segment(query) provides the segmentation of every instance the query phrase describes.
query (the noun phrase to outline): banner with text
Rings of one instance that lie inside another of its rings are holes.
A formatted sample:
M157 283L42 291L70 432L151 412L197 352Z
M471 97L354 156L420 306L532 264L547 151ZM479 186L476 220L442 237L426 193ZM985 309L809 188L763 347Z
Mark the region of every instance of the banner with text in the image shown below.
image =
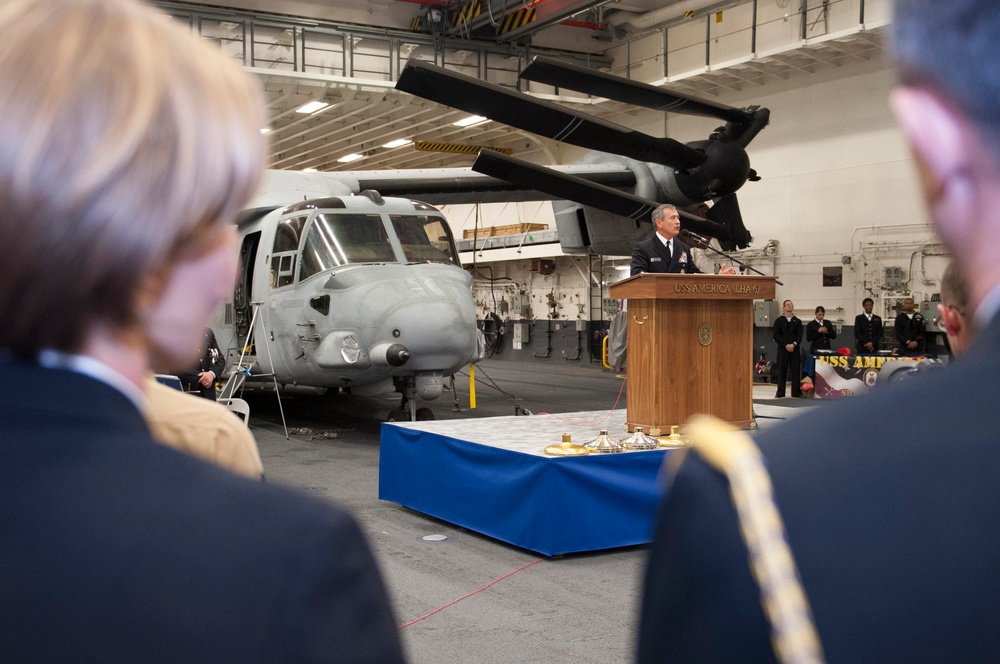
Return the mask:
M819 355L815 357L815 397L824 399L837 398L867 393L876 385L880 372L886 364L897 362L921 362L925 357L904 357L869 355L846 356L834 355L827 356Z

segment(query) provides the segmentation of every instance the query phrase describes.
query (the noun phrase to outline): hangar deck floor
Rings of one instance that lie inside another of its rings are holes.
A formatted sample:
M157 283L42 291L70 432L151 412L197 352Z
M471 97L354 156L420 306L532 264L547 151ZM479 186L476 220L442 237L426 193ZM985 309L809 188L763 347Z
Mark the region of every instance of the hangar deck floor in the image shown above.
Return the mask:
M626 663L632 660L645 547L631 547L600 552L545 558L377 498L380 418L399 404L397 397L362 398L353 396L293 397L282 401L289 427L307 428L318 434L336 430L337 438L316 438L300 433L285 440L274 395L250 395L251 427L258 441L268 481L295 487L348 507L359 520L379 560L400 625L415 620L510 573L504 580L402 629L401 633L410 663L419 664L444 662L525 664L574 663ZM456 377L456 392L447 391L431 405L438 419L515 415L514 402L535 414L606 410L626 408L621 376L595 366L488 361L476 368L478 409L468 410L468 370ZM762 430L811 407L824 407L828 402L809 399L773 399L774 385L754 387L755 409ZM427 535L446 535L443 541L424 541ZM454 411L455 393L463 410Z

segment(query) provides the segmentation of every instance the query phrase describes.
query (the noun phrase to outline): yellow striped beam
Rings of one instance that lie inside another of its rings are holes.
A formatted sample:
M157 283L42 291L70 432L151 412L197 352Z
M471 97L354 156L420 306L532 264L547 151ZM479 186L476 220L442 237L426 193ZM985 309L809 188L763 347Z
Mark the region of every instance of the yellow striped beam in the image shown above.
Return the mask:
M521 8L506 15L503 19L500 26L495 29L498 36L522 27L532 22L536 19L536 11L534 7L529 8Z
M464 23L467 24L479 16L482 10L481 4L479 0L473 0L473 1L461 8L461 10L455 14L453 21L453 27L457 27Z
M486 146L432 142L416 141L413 145L414 149L424 151L443 152L469 154L476 154L481 150L493 150L504 154L511 155L513 151L509 148L497 148Z

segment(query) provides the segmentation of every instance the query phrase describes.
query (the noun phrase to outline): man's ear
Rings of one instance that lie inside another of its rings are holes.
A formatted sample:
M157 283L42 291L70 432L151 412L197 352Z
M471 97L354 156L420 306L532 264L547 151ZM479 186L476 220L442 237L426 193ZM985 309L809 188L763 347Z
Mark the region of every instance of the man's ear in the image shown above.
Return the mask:
M963 322L961 317L955 309L939 303L938 307L940 327L945 331L948 336L954 338L962 332L962 328Z

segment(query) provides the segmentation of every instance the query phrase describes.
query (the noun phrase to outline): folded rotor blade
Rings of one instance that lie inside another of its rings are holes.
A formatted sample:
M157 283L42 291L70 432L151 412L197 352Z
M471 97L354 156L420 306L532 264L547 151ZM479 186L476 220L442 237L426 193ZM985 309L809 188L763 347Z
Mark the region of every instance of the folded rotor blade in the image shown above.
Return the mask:
M520 73L520 78L651 109L715 118L736 124L747 123L753 115L751 111L737 108L672 92L646 84L607 74L588 68L538 56Z
M636 220L648 220L658 203L602 185L596 184L575 176L565 174L493 151L481 150L472 167L474 171L513 183L519 186L532 188L545 193Z
M651 215L658 203L574 176L488 150L482 150L471 168L476 172L507 181L522 187L531 188L584 205L635 220L651 223ZM728 231L724 226L682 211L682 227L694 232L716 238Z
M705 162L705 154L670 138L657 138L544 101L438 67L421 62L410 62L401 73L396 84L397 89L545 137L594 150L617 154L642 161L658 163L679 170L693 169Z
M708 210L706 215L709 220L726 228L725 236L720 236L720 244L725 251L732 251L738 248L748 247L753 238L744 224L735 192L717 199L712 208Z

